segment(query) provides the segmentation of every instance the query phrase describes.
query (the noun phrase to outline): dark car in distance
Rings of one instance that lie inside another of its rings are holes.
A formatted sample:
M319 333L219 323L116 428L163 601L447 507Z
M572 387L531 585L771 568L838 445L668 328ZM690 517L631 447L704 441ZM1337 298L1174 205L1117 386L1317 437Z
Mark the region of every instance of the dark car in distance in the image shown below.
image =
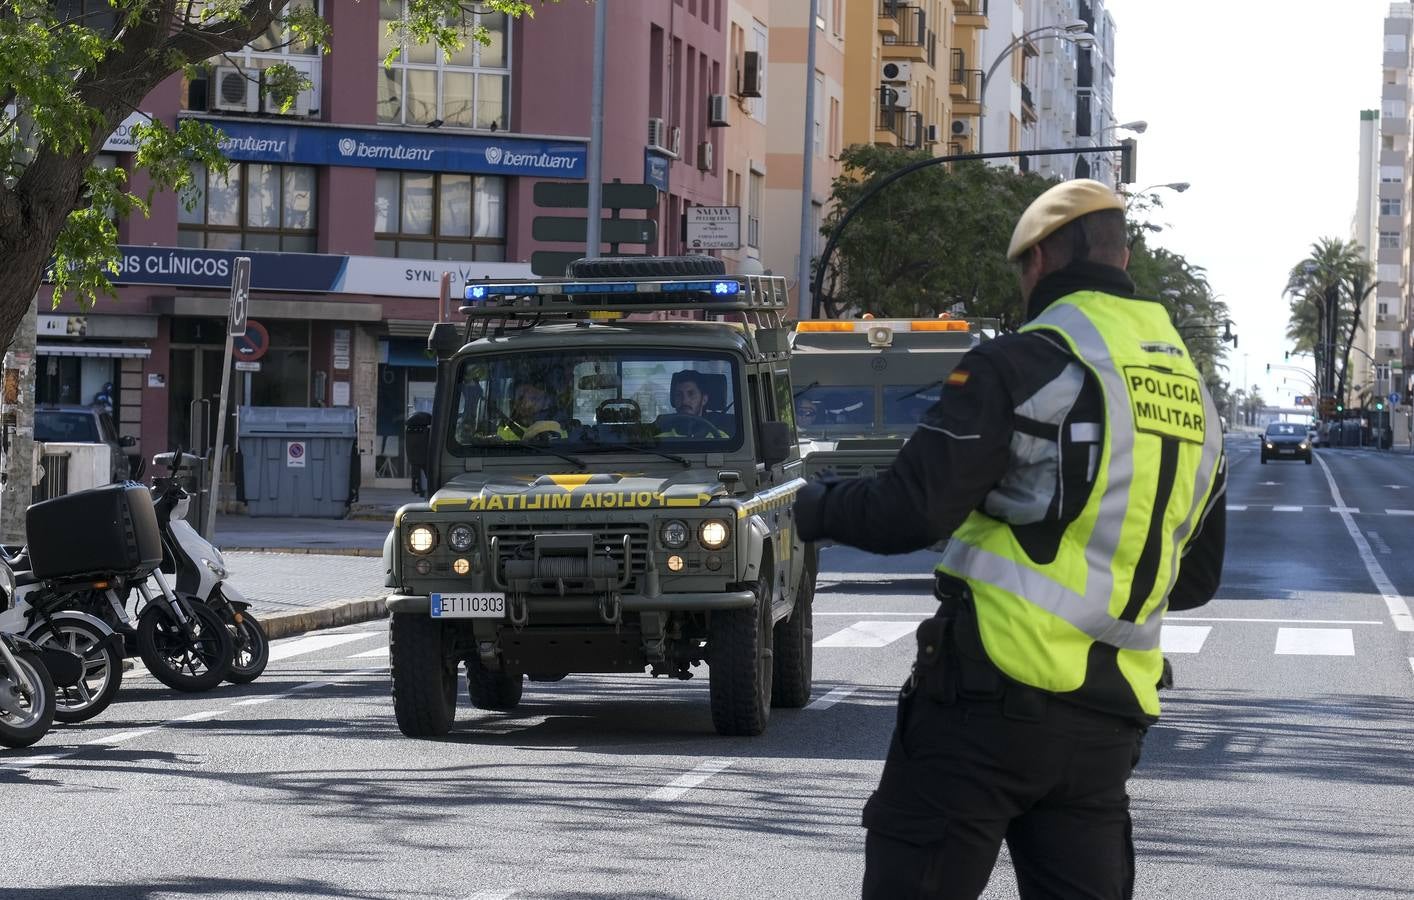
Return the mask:
M1262 437L1260 460L1263 465L1270 459L1303 459L1308 465L1312 463L1313 457L1312 445L1307 427L1301 424L1279 422L1268 425Z
M131 436L120 436L107 409L102 407L67 404L36 405L35 414L35 440L43 442L106 444L111 448L110 476L113 484L140 476L142 456L129 457L126 450L136 444Z

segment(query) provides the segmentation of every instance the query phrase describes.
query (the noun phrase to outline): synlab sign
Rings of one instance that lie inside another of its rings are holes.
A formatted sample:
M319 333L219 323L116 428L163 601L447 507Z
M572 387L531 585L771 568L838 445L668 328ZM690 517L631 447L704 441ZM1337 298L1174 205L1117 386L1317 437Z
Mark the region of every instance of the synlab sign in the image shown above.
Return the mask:
M498 135L417 133L389 130L357 129L219 120L211 122L223 133L221 149L230 159L259 162L349 166L578 179L586 176L587 143L576 139L537 139Z

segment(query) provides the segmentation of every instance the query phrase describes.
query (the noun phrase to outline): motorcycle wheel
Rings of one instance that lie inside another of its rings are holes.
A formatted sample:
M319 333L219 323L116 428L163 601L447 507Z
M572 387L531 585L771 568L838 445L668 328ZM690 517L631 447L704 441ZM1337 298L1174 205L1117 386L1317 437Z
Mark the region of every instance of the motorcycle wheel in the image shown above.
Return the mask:
M165 603L152 603L140 615L137 632L138 653L147 669L162 683L177 690L188 692L205 691L221 683L232 666L234 644L230 633L217 613L204 603L192 602L186 605L194 617L195 637L190 640Z
M107 635L86 621L56 621L53 628L46 626L31 637L36 645L70 651L82 657L84 674L78 685L71 687L56 686L57 706L54 719L62 723L75 723L88 720L98 715L110 705L119 690L122 679L122 658L114 647L107 643Z
M32 745L45 735L53 723L56 705L56 692L48 670L31 650L14 650L12 654L29 682L38 686L38 690L26 691L20 688L16 674L6 671L4 664L0 662L0 691L7 692L7 696L0 699L0 744L10 748L22 748Z
M218 611L228 628L234 631L234 653L232 667L225 680L235 684L250 683L260 676L265 669L269 658L269 642L262 625L248 610L240 613L240 622L236 623L234 612L229 605L223 603Z

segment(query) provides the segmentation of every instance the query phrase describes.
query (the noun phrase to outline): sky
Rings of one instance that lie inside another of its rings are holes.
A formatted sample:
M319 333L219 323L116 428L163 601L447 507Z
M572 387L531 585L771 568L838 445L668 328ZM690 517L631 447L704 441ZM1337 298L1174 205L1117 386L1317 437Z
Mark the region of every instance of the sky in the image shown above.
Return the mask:
M1281 294L1289 271L1321 236L1350 239L1358 186L1359 111L1380 107L1385 0L1239 0L1197 5L1175 0L1105 0L1116 25L1115 113L1119 122L1143 119L1150 124L1139 141L1137 187L1170 182L1190 182L1193 187L1181 194L1162 190L1163 206L1153 217L1165 229L1150 239L1206 269L1213 289L1229 306L1239 345L1227 356L1230 383L1259 385L1265 399L1289 405L1303 378L1283 370L1288 304Z

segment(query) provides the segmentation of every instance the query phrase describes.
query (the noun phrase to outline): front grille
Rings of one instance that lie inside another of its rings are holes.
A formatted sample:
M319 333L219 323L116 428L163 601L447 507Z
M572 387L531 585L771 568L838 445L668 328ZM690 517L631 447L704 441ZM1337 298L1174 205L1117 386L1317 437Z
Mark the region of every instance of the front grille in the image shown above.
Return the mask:
M533 542L536 534L555 533L592 533L596 555L602 555L612 558L618 566L623 564L623 537L628 534L630 541L630 571L634 576L643 574L647 568L647 556L649 551L650 529L648 523L634 522L605 523L601 522L547 522L526 524L495 524L487 527L488 538L498 538L499 556L498 564L507 559L530 559L533 555Z

